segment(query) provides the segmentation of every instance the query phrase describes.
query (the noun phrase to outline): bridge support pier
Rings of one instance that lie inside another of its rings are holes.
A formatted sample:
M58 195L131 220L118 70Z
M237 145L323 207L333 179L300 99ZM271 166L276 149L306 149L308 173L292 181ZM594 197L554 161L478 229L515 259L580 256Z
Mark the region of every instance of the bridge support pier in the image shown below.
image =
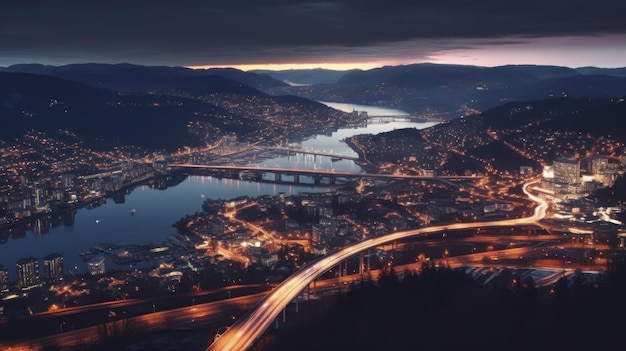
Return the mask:
M315 185L319 185L321 182L321 178L323 178L319 175L314 175L313 177L314 183Z
M296 174L292 177L294 177L294 182L295 184L299 184L300 183L299 176L300 175Z
M277 182L281 182L282 180L282 174L278 173L275 173L275 181Z
M364 271L364 256L363 252L360 253L359 262L359 275L362 275Z

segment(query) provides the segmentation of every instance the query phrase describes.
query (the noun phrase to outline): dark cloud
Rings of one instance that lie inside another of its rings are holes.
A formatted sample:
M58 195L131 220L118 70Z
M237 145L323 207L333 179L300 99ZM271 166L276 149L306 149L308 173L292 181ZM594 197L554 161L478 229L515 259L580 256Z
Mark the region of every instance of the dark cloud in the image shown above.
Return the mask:
M270 62L313 60L336 60L373 55L394 43L403 43L391 55L409 51L413 55L427 55L434 50L440 50L445 41L459 43L459 39L481 39L494 44L503 42L494 39L577 35L626 34L626 22L622 18L626 8L626 2L618 0L574 1L557 0L483 1L449 0L407 1L301 1L259 0L205 1L179 0L175 1L113 0L101 2L68 0L50 1L8 0L0 14L0 66L27 60L54 64L87 61L180 65ZM429 49L415 46L437 44Z

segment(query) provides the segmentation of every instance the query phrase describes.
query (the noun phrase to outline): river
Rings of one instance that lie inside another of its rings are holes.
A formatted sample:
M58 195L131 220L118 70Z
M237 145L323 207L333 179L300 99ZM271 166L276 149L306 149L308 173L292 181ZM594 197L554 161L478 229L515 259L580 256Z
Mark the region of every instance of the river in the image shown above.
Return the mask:
M0 244L0 264L8 268L10 281L17 280L15 264L20 258L33 257L39 260L41 270L43 257L52 253L60 253L64 258L64 265L66 274L87 272L87 266L79 254L98 244L105 242L114 243L145 244L166 242L168 236L177 232L172 225L182 217L200 211L204 199L230 199L245 195L253 197L264 195L277 195L280 191L289 196L304 192L323 192L331 190L330 186L295 185L252 182L193 175L186 177L164 189L159 189L146 185L137 186L115 201L111 197L99 206L92 208L82 208L54 223L39 221L30 229L13 235ZM365 126L339 129L330 135L318 135L293 145L347 156L358 156L342 140L353 135L364 134L375 134L402 128L427 128L437 123L418 123L407 120L395 120L385 123L369 124ZM334 169L340 171L360 172L360 167L351 160L333 161L328 157L298 154L261 160L261 164L273 167L294 167L312 169ZM349 112L353 109L368 111L368 115L402 115L402 111L378 107L324 102L328 106ZM136 214L130 214L130 210L136 210Z

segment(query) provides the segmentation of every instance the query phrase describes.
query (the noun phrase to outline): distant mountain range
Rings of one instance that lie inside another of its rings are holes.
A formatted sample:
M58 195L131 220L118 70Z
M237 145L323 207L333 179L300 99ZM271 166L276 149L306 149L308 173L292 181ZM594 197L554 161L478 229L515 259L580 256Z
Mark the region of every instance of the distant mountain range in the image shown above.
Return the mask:
M275 87L266 91L270 93L294 94L316 100L392 107L414 114L436 115L448 119L488 109L510 101L538 100L561 96L599 98L614 98L626 95L626 68L607 69L603 68L587 67L575 69L557 66L519 65L511 65L492 67L424 63L401 66L390 66L368 70L354 70L346 72L337 82L304 86ZM297 76L285 71L275 73L265 72L264 74L297 83Z
M286 83L268 76L229 68L220 68L196 70L182 67L156 66L146 66L130 64L105 64L87 63L61 66L54 66L34 64L23 64L0 68L0 71L28 73L53 76L119 92L168 92L179 90L201 94L211 93L215 88L222 92L227 88L232 90L251 88L259 90L283 87L288 87Z
M346 71L332 70L316 68L318 69L296 69L276 71L268 70L252 70L251 72L271 77L295 86L338 83L343 76L352 71L353 70Z
M237 135L241 142L293 136L300 137L314 133L322 126L333 128L345 122L346 114L305 98L294 96L270 96L255 87L277 87L286 84L269 77L232 69L194 70L178 67L152 67L124 64L115 65L99 64L80 64L56 67L40 65L17 65L0 70L0 115L4 127L0 129L0 140L13 139L30 130L40 130L52 135L68 130L75 134L90 148L107 149L116 145L131 145L157 150L173 150L186 146L200 146L214 143L227 134Z
M608 99L626 96L626 68L609 69L592 67L572 68L555 66L513 65L490 67L433 64L429 63L400 66L391 66L368 70L334 71L329 70L243 71L228 68L199 70L177 67L87 63L62 66L26 64L0 68L0 111L4 126L0 131L0 139L12 139L30 129L39 129L51 134L66 129L74 132L91 147L106 148L112 145L131 143L142 147L171 150L183 146L195 146L214 142L230 132L243 140L253 141L286 138L314 133L322 126L332 128L344 124L348 115L315 101L329 101L398 108L413 114L432 115L450 120L495 108L509 102L538 101L558 97Z

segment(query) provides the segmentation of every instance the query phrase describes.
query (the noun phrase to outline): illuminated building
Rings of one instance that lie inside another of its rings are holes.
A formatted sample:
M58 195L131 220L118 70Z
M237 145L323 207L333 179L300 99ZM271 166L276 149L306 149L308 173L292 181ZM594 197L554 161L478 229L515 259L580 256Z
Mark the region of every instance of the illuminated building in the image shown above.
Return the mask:
M623 166L619 163L615 162L611 162L607 156L602 156L598 155L591 158L588 165L588 169L592 176L595 181L602 183L603 186L612 186L617 178L619 173Z
M520 166L520 175L525 176L529 176L533 174L533 168L530 166Z
M153 168L155 173L162 175L167 174L168 170L168 164L167 160L163 159L158 159L153 162Z
M66 189L70 189L74 186L76 178L76 175L75 175L71 173L64 173L60 175L61 183L62 188Z
M57 253L53 253L43 258L43 270L44 278L47 282L51 283L55 283L63 280L64 274L63 256Z
M40 212L43 211L47 211L49 208L48 200L47 187L45 183L41 182L35 182L34 189L33 188L34 203L35 209Z
M554 181L558 183L562 183L570 185L580 184L581 178L580 162L579 161L564 157L562 157L555 160L552 166L554 174Z
M0 266L0 293L7 292L8 290L8 270L5 266L1 265Z
M16 265L17 271L17 285L19 289L25 290L40 286L39 264L38 260L32 257L24 258L17 261Z
M581 172L581 166L580 161L574 160L570 158L562 157L555 160L551 166L545 166L542 173L543 181L542 179L541 187L551 193L553 197L557 200L576 199L583 195L584 188L582 183Z
M89 262L88 260L88 268L89 270L92 275L104 274L105 272L105 260L104 256L100 255L93 257Z

